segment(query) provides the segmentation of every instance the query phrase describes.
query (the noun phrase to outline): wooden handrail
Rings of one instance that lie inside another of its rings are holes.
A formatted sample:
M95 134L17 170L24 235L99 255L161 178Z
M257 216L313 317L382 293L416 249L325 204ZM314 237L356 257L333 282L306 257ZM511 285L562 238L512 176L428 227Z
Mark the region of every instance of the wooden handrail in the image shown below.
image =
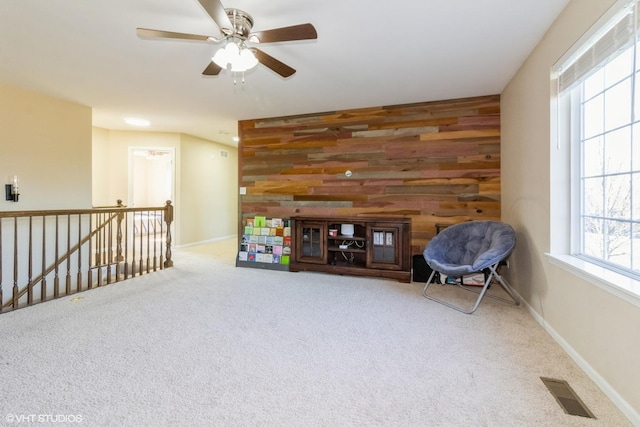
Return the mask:
M59 216L69 215L88 214L104 211L114 210L116 209L120 212L126 213L129 212L146 212L156 210L161 210L166 209L166 205L165 207L134 207L130 208L126 207L118 208L94 208L88 209L66 210L37 210L15 211L0 211L0 218L11 218L52 216L58 215ZM170 200L166 204L171 205Z
M51 295L47 278L53 272L53 298L81 291L105 284L102 270L106 270L106 284L164 268L172 266L171 247L171 224L173 220L173 207L170 200L162 207L125 207L119 199L117 206L86 209L36 210L0 212L0 219L13 218L13 291L10 299L5 302L3 298L3 268L10 267L3 264L3 224L0 220L0 313L7 308L16 309L20 307L20 299L27 295L26 305L47 300L47 294ZM27 261L26 284L19 290L18 251L19 244L28 248ZM42 217L42 234L41 251L34 250L34 241L33 219ZM47 234L55 244L55 260L47 266ZM142 221L146 214L147 221L146 240L134 231L136 221ZM23 228L29 227L23 234L27 234L26 239L19 239L18 219L26 219L28 223L22 223ZM60 290L59 269L66 263L65 287ZM149 218L160 214L160 234L155 226L151 230ZM71 256L77 256L75 282L71 274ZM72 244L72 216L77 224L77 240ZM40 283L40 299L34 302L35 288ZM59 219L65 217L67 223L62 225L64 233L60 233ZM47 224L55 229L55 235L47 232ZM66 247L61 256L58 249L61 245ZM97 270L97 283L94 282L93 270ZM158 251L157 246L164 242L165 248ZM87 274L86 289L83 280L83 273ZM47 218L55 218L55 224L47 222ZM82 237L83 228L88 225L88 229ZM128 221L128 214L132 214L133 221ZM83 259L85 250L89 259ZM166 223L166 236L163 228ZM42 267L37 271L39 263Z

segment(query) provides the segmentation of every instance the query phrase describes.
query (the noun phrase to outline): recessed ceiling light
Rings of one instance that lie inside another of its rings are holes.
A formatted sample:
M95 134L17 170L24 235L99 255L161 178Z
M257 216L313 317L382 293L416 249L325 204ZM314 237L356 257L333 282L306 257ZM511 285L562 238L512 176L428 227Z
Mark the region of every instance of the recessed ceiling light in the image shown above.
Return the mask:
M133 118L129 117L131 118L125 118L124 121L128 124L134 126L149 126L150 124L151 123L147 120L138 118Z
M234 142L239 142L239 138L238 136L234 136L233 139Z

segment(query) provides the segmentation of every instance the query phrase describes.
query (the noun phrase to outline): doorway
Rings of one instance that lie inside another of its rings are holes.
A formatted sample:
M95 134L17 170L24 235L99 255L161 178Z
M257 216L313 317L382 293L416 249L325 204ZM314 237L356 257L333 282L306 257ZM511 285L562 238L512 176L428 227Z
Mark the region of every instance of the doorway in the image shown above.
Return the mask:
M164 206L167 200L174 202L175 162L175 149L170 147L151 148L147 147L130 147L129 158L129 194L128 207L153 207Z

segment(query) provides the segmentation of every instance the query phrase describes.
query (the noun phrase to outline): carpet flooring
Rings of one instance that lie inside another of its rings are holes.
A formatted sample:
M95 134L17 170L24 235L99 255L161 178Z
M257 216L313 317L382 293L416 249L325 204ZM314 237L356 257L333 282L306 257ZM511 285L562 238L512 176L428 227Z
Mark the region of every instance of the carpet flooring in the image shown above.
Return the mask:
M234 267L235 239L173 250L174 268L5 314L0 315L0 425L35 422L45 425L126 426L624 426L631 424L523 308L486 299L474 315L462 314L421 297L421 283L399 283L391 280L310 273L293 273ZM591 419L565 414L539 377L566 379L597 418ZM450 293L452 286L437 287L433 291ZM491 291L502 292L496 285Z

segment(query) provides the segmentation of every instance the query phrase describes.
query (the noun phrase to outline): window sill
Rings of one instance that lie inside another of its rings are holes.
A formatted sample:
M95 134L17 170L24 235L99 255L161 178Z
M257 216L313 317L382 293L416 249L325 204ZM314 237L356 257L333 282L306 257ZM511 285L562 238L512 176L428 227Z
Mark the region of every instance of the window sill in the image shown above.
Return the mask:
M554 254L546 253L551 263L572 273L613 295L619 297L633 305L640 307L640 281L628 277L570 255L562 254Z

